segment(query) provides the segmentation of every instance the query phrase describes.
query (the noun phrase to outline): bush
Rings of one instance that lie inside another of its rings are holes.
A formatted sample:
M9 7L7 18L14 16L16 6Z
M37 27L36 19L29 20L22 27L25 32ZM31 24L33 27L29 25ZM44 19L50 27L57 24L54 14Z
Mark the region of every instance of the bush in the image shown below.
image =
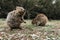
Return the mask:
M35 17L37 14L38 13L42 12L46 14L47 15L49 19L60 19L60 10L59 12L60 8L60 0L56 0L54 4L53 1L55 0L0 0L0 18L4 17L5 18L7 16L8 12L9 12L15 9L16 6L21 6L25 8L27 12L25 16L25 18L31 19ZM53 16L54 16L54 17L53 18Z

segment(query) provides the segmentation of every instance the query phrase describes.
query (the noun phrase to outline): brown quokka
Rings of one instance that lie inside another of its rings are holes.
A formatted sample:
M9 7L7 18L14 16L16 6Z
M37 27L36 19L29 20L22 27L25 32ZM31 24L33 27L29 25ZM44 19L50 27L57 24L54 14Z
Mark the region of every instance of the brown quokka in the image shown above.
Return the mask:
M42 13L38 14L32 21L33 26L34 25L41 26L45 26L48 21L48 20L47 16Z
M20 25L22 24L20 23L24 23L22 22L27 23L23 20L25 19L23 18L25 14L25 9L22 7L17 6L16 9L8 13L6 21L8 26L12 29L10 30L14 29L19 28L21 29Z

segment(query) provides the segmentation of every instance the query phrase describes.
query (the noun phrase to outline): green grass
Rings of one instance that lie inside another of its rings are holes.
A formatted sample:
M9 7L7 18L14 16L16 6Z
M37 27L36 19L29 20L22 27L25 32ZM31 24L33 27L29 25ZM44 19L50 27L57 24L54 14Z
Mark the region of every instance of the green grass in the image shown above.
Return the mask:
M60 21L60 20L52 20L48 22L47 25L41 27L46 29L53 28L55 27L55 23L59 23ZM26 21L26 25L24 22L22 25L29 29L33 29L37 27L38 28L42 26L36 26L31 24L31 20L24 20ZM3 27L7 26L4 18L0 19L0 27Z
M33 30L35 28L44 28L46 30L50 29L55 27L54 23L56 23L60 22L60 20L52 20L47 23L47 25L40 27L42 26L36 26L31 24L31 20L24 20L26 21L26 25L25 23L21 24L26 27L28 29ZM7 27L6 23L4 18L0 19L0 27Z

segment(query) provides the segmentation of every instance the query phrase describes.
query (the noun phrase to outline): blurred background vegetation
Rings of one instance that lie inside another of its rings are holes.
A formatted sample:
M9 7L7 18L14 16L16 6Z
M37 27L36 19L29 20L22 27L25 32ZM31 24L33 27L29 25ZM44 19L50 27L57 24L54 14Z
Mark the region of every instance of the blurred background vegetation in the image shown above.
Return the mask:
M41 12L42 12L50 19L60 19L60 0L0 0L0 18L6 18L6 17L8 13L9 12L15 9L16 6L21 6L25 8L26 9L26 13L25 18L27 19L31 19L35 17L36 15L37 14Z

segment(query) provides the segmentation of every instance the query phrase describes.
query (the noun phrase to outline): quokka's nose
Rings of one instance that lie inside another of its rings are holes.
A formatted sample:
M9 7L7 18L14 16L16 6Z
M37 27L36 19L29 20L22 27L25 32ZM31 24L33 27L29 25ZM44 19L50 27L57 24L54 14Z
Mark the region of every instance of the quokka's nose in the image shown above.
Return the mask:
M26 12L26 10L23 11Z

